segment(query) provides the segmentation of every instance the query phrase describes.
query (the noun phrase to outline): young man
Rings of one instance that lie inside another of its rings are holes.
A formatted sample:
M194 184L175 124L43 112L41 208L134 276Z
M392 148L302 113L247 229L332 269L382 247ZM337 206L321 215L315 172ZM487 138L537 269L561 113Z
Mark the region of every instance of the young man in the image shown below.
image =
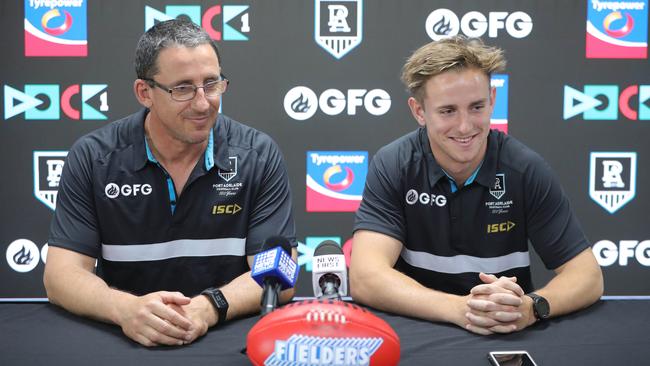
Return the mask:
M490 85L490 75L506 67L501 49L485 46L480 40L454 37L425 45L413 53L403 68L402 79L411 94L408 103L413 116L421 127L379 150L373 159L367 180L362 203L357 213L350 274L352 295L355 300L383 310L434 321L450 322L478 334L506 333L520 330L536 322L583 308L598 300L603 291L602 274L581 228L557 179L540 156L513 138L490 128L490 118L497 95ZM535 290L532 286L529 264L528 239L548 267L557 274L545 287Z
M249 274L253 255L260 251L265 238L280 234L296 246L289 185L283 158L275 143L266 135L218 113L221 95L226 91L228 81L223 75L217 48L206 32L191 22L171 20L156 24L141 37L136 50L137 79L134 83L135 96L145 109L82 137L70 150L61 179L57 205L49 237L49 250L44 282L50 301L78 314L117 324L127 336L146 346L188 344L204 334L209 327L235 317L259 310L261 290ZM282 301L289 301L292 291L283 292Z

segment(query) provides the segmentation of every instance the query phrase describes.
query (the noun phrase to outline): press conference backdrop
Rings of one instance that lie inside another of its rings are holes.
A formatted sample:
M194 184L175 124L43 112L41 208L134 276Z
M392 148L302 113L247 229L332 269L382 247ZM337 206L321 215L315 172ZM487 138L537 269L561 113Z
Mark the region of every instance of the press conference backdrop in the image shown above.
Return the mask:
M511 1L503 0L443 1L345 0L185 1L15 0L0 2L0 37L3 51L0 72L3 100L0 128L3 177L1 185L0 248L7 256L0 263L0 298L5 300L43 298L42 276L46 257L48 228L53 213L61 170L68 148L80 136L140 109L132 93L134 48L141 34L156 22L175 17L187 17L206 28L221 48L223 71L232 82L222 101L222 112L269 134L277 141L286 158L293 194L301 272L297 295L311 296L311 256L316 245L327 238L340 243L349 257L354 214L360 199L369 162L380 147L417 127L406 105L407 95L399 80L400 68L412 51L429 41L458 33L481 38L504 49L508 60L507 72L493 76L492 85L498 89L492 127L506 131L540 153L555 170L590 241L605 275L606 295L650 295L650 196L648 164L650 157L650 62L648 58L648 1L565 0ZM550 274L534 256L533 270L537 285L543 285ZM498 229L507 230L512 223L505 222Z

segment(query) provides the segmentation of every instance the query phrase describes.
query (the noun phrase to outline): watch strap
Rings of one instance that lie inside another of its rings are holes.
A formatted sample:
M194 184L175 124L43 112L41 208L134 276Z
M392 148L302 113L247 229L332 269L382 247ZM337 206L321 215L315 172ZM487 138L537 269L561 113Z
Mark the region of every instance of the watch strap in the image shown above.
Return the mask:
M216 325L222 324L226 322L226 318L229 305L228 302L223 294L220 289L216 288L209 288L201 292L201 294L207 296L217 313L218 317Z
M525 294L530 297L533 301L533 313L537 320L542 321L548 319L549 315L549 308L547 300L543 297L533 292L531 293ZM544 309L543 314L539 309L543 307Z

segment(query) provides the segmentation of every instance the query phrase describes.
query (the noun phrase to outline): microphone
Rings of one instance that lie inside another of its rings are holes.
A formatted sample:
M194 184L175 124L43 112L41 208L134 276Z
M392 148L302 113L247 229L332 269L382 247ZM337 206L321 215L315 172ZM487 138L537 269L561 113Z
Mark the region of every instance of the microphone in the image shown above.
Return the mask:
M252 277L263 289L261 300L261 314L265 315L274 310L277 306L280 291L294 286L298 275L299 269L296 263L288 253L291 253L291 244L287 238L280 236L273 236L266 239L262 245L262 251L255 255L251 272Z
M331 240L327 240L320 243L314 251L312 262L312 282L314 294L318 299L336 299L340 300L342 296L347 296L347 270L344 253L339 245L335 242Z

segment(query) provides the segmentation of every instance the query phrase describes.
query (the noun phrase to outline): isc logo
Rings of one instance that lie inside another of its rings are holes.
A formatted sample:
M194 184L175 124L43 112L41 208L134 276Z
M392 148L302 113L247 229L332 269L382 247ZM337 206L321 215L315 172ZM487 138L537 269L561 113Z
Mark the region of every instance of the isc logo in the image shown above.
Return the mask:
M227 205L217 205L213 206L212 213L213 215L230 214L235 214L242 210L242 208L237 204L231 204Z
M24 112L24 120L55 120L60 119L60 110L69 118L76 120L106 120L107 116L102 113L109 110L107 89L107 84L75 84L68 87L61 94L59 84L25 84L23 92L8 85L4 85L4 120L8 119ZM99 93L99 111L89 104L89 100L97 95ZM75 109L72 105L73 99L76 95L80 95L81 110ZM20 102L14 105L15 101Z
M250 32L249 20L248 5L216 5L209 8L201 15L201 5L167 5L164 12L145 5L145 31L152 27L158 21L163 21L173 19L182 16L186 17L204 29L209 34L211 38L217 41L225 40L228 41L247 41L249 38L244 34ZM213 19L222 13L222 26L223 32L214 29L213 25ZM229 23L238 17L242 26L237 30Z
M510 221L506 222L492 224L488 224L487 227L487 233L491 233L508 232L514 228L516 224Z

